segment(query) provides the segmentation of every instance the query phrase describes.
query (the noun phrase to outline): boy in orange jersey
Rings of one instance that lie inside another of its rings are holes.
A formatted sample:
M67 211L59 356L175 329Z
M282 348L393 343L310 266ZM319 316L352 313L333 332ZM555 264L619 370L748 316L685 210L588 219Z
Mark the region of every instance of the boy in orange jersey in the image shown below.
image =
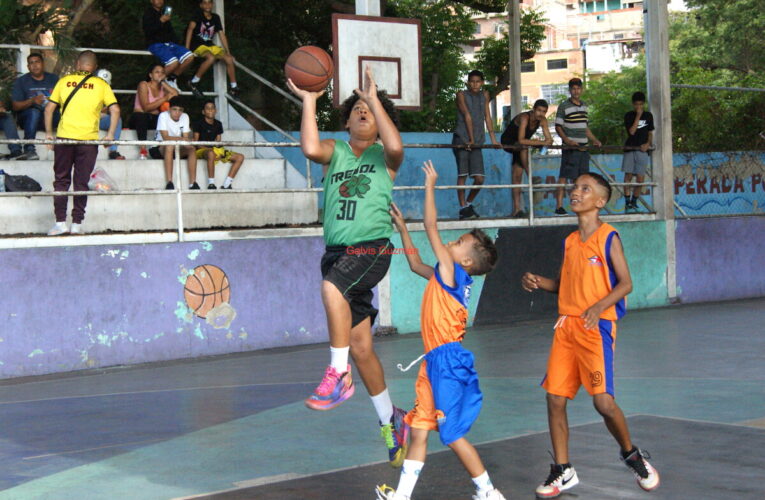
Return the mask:
M621 242L616 230L599 219L599 212L611 198L611 187L606 179L595 173L585 173L577 178L570 196L571 206L578 218L579 229L568 236L564 244L564 257L558 280L547 278L527 272L522 278L522 287L529 292L540 289L559 294L559 313L545 377L541 383L547 392L548 420L555 460L547 480L536 489L537 498L554 498L579 483L568 456L568 425L566 409L567 399L573 399L582 384L592 397L594 406L621 448L620 458L635 475L639 486L648 492L659 486L659 474L648 462L649 455L632 444L626 420L614 397L613 363L616 333L616 321L625 314L625 296L632 291L632 282Z
M438 233L434 189L438 174L429 160L423 169L426 173L424 212L424 225L428 238L438 262L434 268L423 263L413 244L400 211L393 204L391 214L400 233L411 270L429 280L424 293L421 309L421 329L425 352L416 383L416 399L414 409L406 415L405 420L412 428L411 441L404 461L397 490L384 485L376 487L377 499L382 500L409 500L426 459L428 431L438 430L442 442L453 450L468 471L476 487L475 500L504 500L502 494L494 487L476 450L464 437L479 414L482 403L482 397L473 363L473 354L462 347L468 315L467 307L473 275L482 275L492 270L497 261L497 252L493 242L486 234L477 229L464 234L458 240L443 244Z

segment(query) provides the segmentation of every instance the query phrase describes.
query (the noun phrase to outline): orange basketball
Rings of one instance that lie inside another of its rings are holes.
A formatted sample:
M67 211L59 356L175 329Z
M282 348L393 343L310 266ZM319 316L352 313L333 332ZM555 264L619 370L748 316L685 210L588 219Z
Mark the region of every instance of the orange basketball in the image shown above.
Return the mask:
M196 267L191 274L187 277L184 289L185 300L189 308L198 316L202 318L206 318L210 310L224 302L229 302L230 294L230 288L227 276L223 270L216 266L209 264Z
M166 111L170 109L170 105L169 102L165 102L161 104L159 108L160 112L162 112Z
M317 92L323 90L328 84L333 75L334 67L332 59L328 53L318 47L312 46L304 46L297 49L290 55L285 64L285 74L298 88L313 92Z

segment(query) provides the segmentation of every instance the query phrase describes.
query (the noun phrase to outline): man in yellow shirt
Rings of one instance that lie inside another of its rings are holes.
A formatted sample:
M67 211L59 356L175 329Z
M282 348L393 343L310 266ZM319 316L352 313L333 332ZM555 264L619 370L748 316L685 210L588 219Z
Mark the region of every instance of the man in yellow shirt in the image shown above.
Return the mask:
M61 118L57 131L58 138L86 141L98 139L100 114L102 108L107 107L111 117L109 129L103 140L114 140L115 130L120 117L120 109L110 85L93 74L97 68L97 59L94 52L87 50L79 54L76 64L76 71L61 78L54 88L45 109L46 139L53 139L53 114L57 107L61 106ZM96 145L64 145L58 144L53 147L55 179L53 185L55 191L68 191L73 180L74 191L87 191L89 178L94 168L98 150ZM68 233L81 234L87 200L87 196L74 196L71 231L66 227L67 197L58 195L54 200L55 226L47 233L53 236Z

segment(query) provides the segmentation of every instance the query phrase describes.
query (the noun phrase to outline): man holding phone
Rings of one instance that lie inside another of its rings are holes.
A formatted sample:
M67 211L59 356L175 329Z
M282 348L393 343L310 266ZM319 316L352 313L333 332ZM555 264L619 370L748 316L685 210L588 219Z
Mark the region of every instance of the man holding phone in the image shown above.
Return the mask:
M185 47L179 44L171 23L172 7L165 5L165 0L150 0L150 5L146 8L143 18L143 28L148 50L160 60L165 67L167 84L180 91L175 79L184 72L194 61L193 53Z

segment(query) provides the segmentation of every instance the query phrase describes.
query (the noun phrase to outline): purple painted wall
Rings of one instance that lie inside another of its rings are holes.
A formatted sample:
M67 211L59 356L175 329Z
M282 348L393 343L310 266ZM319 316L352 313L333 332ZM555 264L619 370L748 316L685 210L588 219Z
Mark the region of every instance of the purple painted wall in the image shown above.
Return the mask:
M319 261L324 249L321 237L190 243L1 250L0 255L4 264L0 270L3 325L0 331L0 377L12 377L252 350L272 347L327 341L326 322L321 302ZM184 295L185 282L194 268L204 264L213 264L226 272L230 286L230 304L237 315L227 327L222 316L212 325L189 310Z
M765 217L730 217L686 220L678 220L676 228L676 248L677 262L676 266L678 294L683 302L697 302L725 300L765 296L765 258L762 253L765 248Z

